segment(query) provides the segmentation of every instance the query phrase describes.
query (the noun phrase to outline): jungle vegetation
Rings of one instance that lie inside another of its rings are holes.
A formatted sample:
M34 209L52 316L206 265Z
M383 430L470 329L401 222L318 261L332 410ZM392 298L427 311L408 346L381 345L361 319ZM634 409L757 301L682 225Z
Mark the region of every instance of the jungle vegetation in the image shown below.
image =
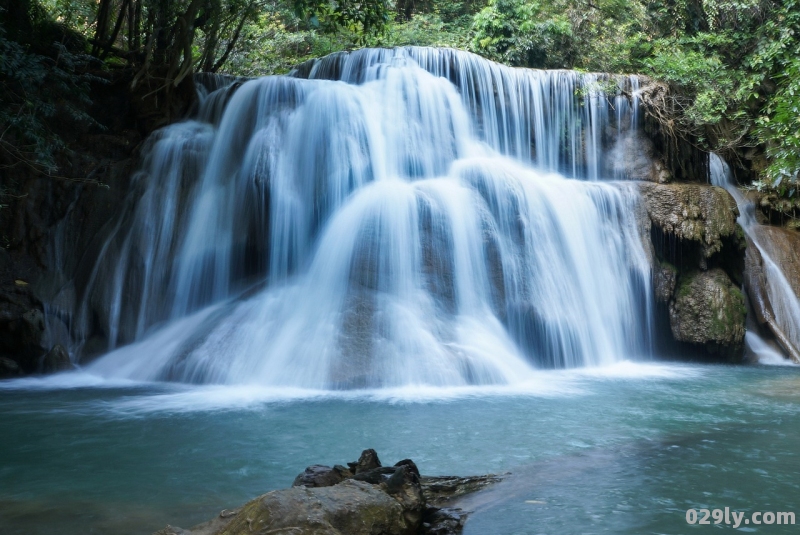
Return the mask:
M53 117L65 116L76 122L92 122L86 111L92 83L103 83L109 72L127 71L132 92L144 103L142 114L153 114L153 127L177 118L194 72L220 72L248 76L284 73L302 61L336 51L365 46L430 45L462 48L513 66L646 74L653 80L645 96L649 111L670 135L735 160L746 155L757 187L774 189L784 196L796 196L800 167L800 0L323 0L0 0L0 152L5 166L26 165L48 174L57 171L55 155L65 144L48 126Z

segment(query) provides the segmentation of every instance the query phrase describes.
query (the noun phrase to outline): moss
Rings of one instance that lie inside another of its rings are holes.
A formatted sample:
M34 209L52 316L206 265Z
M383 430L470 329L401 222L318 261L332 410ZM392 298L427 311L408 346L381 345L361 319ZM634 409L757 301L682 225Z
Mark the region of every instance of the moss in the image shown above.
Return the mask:
M737 307L739 312L742 316L746 316L747 311L746 308L744 295L740 289L735 287L731 287L731 293L735 298L737 302Z
M729 286L727 296L723 297L723 303L717 314L713 314L711 318L711 330L713 335L721 339L727 338L738 326L743 324L745 320L746 312L744 297L741 291L734 286Z
M679 271L677 267L668 261L659 259L658 261L659 265L662 269L665 269L671 271L675 273L678 273Z
M693 271L681 275L678 285L677 294L678 298L681 299L686 298L691 296L693 292L692 284L696 277L698 273Z
M670 305L670 318L672 330L676 340L700 344L709 344L723 351L737 351L741 346L744 334L744 325L746 312L743 294L731 281L727 274L718 267L708 271L694 271L681 275L675 296L675 302Z
M736 233L735 233L737 244L739 249L742 250L746 249L747 245L746 238L743 228L737 223L736 228Z

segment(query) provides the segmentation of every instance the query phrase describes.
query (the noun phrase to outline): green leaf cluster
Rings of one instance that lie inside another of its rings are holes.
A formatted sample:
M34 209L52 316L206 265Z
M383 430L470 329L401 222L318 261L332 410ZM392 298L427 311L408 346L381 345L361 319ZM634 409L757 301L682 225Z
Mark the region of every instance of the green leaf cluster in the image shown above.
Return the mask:
M83 53L72 51L60 41L51 42L49 47L42 46L52 35L52 21L39 22L35 20L23 41L9 39L4 26L0 28L0 143L0 152L3 167L29 166L35 171L51 174L56 172L58 155L66 151L67 145L51 126L55 120L69 124L101 126L86 112L92 103L89 97L90 83L104 81L90 72L90 64L97 63L95 59Z

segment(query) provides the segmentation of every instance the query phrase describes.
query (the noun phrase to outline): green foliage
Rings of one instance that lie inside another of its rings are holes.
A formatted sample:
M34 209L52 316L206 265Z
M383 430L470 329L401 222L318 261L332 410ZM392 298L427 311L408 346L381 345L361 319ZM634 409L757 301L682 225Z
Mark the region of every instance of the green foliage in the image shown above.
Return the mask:
M780 88L764 109L765 114L759 118L759 134L767 143L767 153L770 159L770 164L766 171L767 176L782 195L789 193L793 195L797 188L797 184L800 179L800 58L794 58L779 78Z
M2 41L2 88L11 104L0 109L0 120L4 122L3 144L13 135L22 141L26 158L51 167L57 141L46 134L46 118L61 112L79 115L85 83L68 61L89 49L109 66L127 65L153 76L180 79L194 69L252 76L286 72L309 58L363 46L431 45L466 49L507 64L524 67L571 68L604 72L636 72L650 75L665 92L654 113L672 133L706 149L732 152L753 149L765 151L766 161L755 166L764 184L772 183L790 193L800 178L800 58L800 0L505 0L176 0L0 0L23 24L9 23ZM55 79L45 82L40 73L52 68L52 58L58 58ZM43 93L48 84L65 85L50 97ZM52 42L59 42L68 54L53 53ZM28 36L31 24L37 28L35 44ZM168 67L160 71L151 65L160 62Z
M292 10L284 9L260 12L257 17L245 26L237 44L226 62L224 69L228 73L243 76L255 76L284 73L303 61L342 50L349 50L360 46L389 47L410 45L467 48L470 40L469 31L473 16L468 14L468 7L459 2L447 1L433 5L427 12L413 14L407 19L397 12L382 31L368 34L345 27L332 32L310 26Z
M319 28L328 33L333 33L342 29L364 36L382 31L389 20L389 7L386 0L364 0L360 1L344 0L337 1L325 0L294 0L294 7L297 14L303 18L307 18L313 28Z
M445 47L465 49L469 47L469 29L471 22L471 17L465 16L448 17L448 13L442 13L437 10L432 12L415 14L407 21L397 21L387 26L386 30L381 34L368 41L370 46L390 47L411 45Z
M91 34L95 23L97 2L92 0L41 0L40 4L54 20L69 27L74 29L82 34L87 36Z
M558 13L557 5L549 5L527 0L489 0L489 4L474 16L471 49L494 60L513 65L545 68L556 67L571 63L574 49L572 26L565 15Z
M51 125L54 119L61 119L72 123L98 125L85 111L91 103L88 96L90 81L102 81L87 72L86 67L94 59L85 55L72 53L60 43L53 43L49 55L38 54L19 43L6 38L4 29L0 27L0 101L4 102L0 110L0 150L6 167L25 165L46 174L53 174L57 169L57 155L66 150L66 142L54 132Z

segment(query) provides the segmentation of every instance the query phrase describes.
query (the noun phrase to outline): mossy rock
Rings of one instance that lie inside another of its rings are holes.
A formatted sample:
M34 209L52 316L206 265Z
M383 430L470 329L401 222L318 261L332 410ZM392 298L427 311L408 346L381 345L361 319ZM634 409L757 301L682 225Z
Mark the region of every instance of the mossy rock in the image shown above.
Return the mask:
M418 526L407 525L402 505L377 486L360 481L348 480L332 487L316 488L295 487L268 493L250 502L240 509L219 535L248 535L252 533L289 533L300 535L410 535L418 530Z
M696 184L656 184L644 182L638 184L651 223L667 234L673 235L679 239L697 243L701 249L703 257L708 258L723 249L723 238L735 237L740 230L736 222L739 213L735 200L727 191L719 187Z
M745 330L746 307L743 294L732 282L726 273L720 269L714 269L707 271L698 271L682 274L679 278L673 301L669 305L671 331L676 340L689 343L703 345L712 352L719 352L733 359L741 355Z

